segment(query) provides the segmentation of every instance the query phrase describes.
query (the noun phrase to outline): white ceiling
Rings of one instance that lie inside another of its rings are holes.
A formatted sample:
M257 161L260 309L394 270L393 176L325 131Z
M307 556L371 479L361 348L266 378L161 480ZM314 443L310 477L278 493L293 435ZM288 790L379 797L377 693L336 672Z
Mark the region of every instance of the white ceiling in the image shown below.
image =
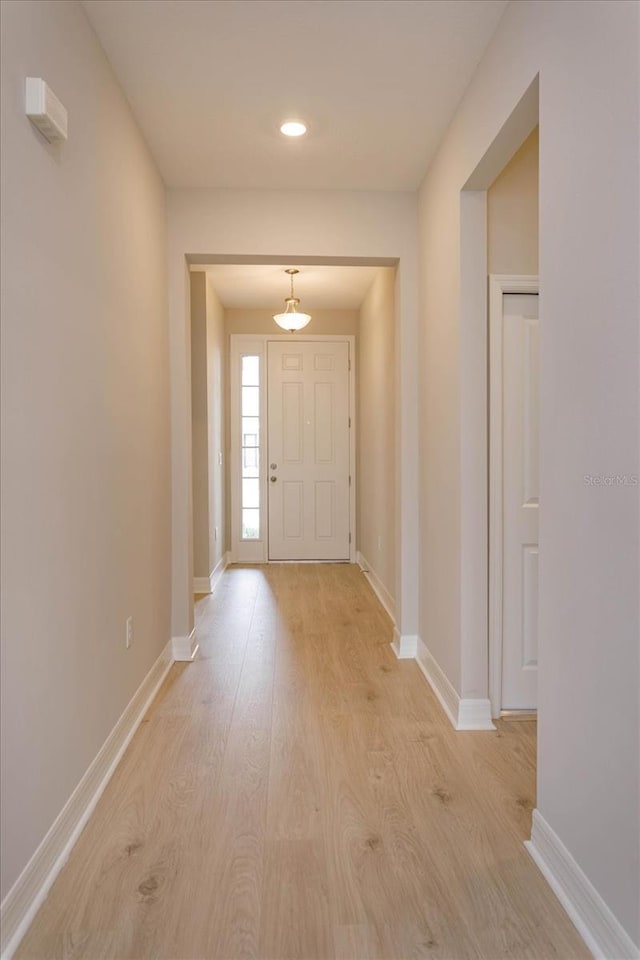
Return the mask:
M84 6L129 100L167 184L173 187L277 188L403 190L416 189L506 5L507 0L116 0L84 0ZM283 138L278 131L279 121L291 117L306 119L311 133L298 142Z
M290 263L279 265L247 265L221 264L190 267L195 271L206 271L219 298L225 308L268 309L272 314L284 309L284 298L289 296L290 280L283 270L297 265ZM301 309L308 311L323 309L358 309L380 267L364 266L299 266L300 272L294 279L295 295L301 299Z

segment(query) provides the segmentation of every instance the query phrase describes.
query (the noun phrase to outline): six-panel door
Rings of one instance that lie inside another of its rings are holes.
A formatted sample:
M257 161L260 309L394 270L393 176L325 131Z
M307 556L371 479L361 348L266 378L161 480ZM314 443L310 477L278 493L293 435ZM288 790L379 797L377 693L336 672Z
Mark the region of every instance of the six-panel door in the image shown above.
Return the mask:
M528 295L505 295L503 301L503 395L502 399L503 435L503 642L502 709L535 709L537 704L538 632L538 525L539 505L538 472L539 342L538 296Z
M349 344L345 342L270 341L267 346L268 364L268 469L269 560L350 560L349 532Z

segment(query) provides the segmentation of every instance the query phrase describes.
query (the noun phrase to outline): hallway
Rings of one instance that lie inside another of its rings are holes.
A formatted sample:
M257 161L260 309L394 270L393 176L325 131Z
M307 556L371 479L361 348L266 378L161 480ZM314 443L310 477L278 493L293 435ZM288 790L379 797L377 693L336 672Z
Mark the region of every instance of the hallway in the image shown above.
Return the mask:
M226 958L405 960L409 958L587 958L589 953L524 848L535 798L535 725L500 721L497 733L455 733L414 661L396 661L390 647L391 625L358 568L350 565L272 565L228 569L214 596L201 599L195 608L200 652L194 663L175 665L16 955L21 958Z

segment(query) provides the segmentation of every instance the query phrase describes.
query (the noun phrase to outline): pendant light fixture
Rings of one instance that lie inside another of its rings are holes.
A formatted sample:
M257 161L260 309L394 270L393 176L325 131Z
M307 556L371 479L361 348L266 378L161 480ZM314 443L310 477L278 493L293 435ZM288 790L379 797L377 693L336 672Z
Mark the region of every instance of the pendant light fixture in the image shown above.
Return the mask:
M307 325L311 319L310 315L298 311L298 307L300 300L294 296L293 277L300 272L295 268L288 268L285 272L290 276L291 288L289 297L285 298L286 308L285 312L273 316L274 321L282 328L290 332L294 332L298 331Z

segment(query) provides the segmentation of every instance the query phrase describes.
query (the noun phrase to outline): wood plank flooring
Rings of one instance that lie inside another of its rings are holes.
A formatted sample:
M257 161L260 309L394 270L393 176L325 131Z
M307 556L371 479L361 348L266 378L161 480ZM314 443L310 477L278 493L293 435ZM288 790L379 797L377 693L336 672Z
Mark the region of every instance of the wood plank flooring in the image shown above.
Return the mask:
M396 660L390 648L391 624L356 566L302 564L228 569L215 595L197 601L199 660L174 666L17 954L18 958L222 960L433 960L587 958L589 953L523 847L535 799L535 723L498 723L498 733L455 733L414 662Z

